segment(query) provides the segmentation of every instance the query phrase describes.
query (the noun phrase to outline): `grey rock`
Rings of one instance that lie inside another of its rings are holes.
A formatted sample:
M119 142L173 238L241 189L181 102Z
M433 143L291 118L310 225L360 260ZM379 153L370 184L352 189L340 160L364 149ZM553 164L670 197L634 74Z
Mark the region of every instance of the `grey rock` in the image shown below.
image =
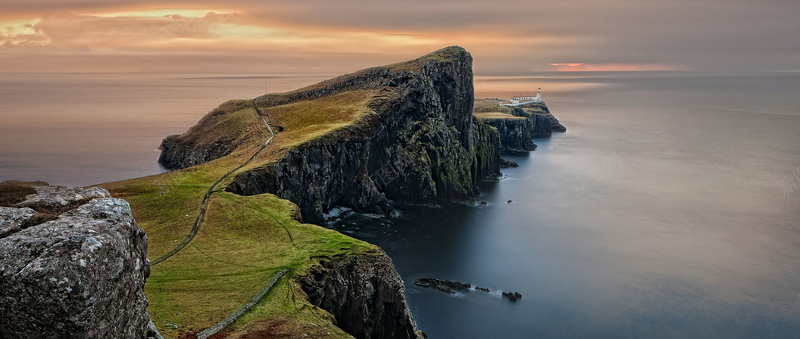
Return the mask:
M34 188L38 193L27 197L25 201L16 205L20 207L31 207L35 209L40 208L54 208L67 206L73 203L87 201L94 198L107 198L111 196L106 190L96 187L86 189L79 187L53 186L35 186Z
M7 338L146 338L149 318L145 310L147 306L143 288L149 272L149 263L146 258L147 239L143 230L137 226L131 215L129 204L125 200L108 198L108 192L99 188L90 189L40 186L36 188L38 193L19 205L32 206L19 213L26 215L36 208L49 209L56 205L69 207L74 203L94 198L58 215L56 219L26 228L0 239L0 315L0 337Z
M31 219L36 212L30 208L0 207L0 238L2 238L13 233L21 230L27 220Z

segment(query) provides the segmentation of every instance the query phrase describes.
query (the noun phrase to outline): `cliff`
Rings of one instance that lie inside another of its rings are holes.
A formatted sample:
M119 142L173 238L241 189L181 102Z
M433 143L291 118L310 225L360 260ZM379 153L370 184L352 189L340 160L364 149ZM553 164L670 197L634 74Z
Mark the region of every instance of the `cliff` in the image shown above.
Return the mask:
M513 116L509 114L501 113L475 113L476 117L488 125L493 127L498 131L500 140L500 150L502 153L525 152L535 150L536 146L533 142L534 136L534 122L525 117Z
M414 322L404 300L404 288L388 258L372 245L306 222L323 223L323 214L340 205L362 212L390 213L392 201L425 205L448 200L469 200L477 193L476 182L499 175L501 139L498 129L473 116L472 57L462 48L450 47L408 62L367 69L287 93L270 94L250 100L231 100L216 108L183 134L164 139L160 161L173 172L101 185L117 196L130 201L137 221L149 234L150 259L166 258L154 265L147 289L151 316L165 338L191 337L219 323L252 300L256 291L266 291L264 299L219 333L225 337L299 337L304 334L367 338L386 337L411 338L417 335ZM277 272L290 272L269 288ZM338 327L326 324L332 313ZM508 116L523 121L530 118Z
M0 318L0 338L146 338L149 317L145 309L148 304L144 294L145 279L149 276L149 263L146 258L147 238L132 218L129 204L124 200L110 198L108 191L98 188L85 189L72 187L44 186L39 182L32 186L21 183L7 183L0 185L0 191L6 198L6 206L0 207L0 224L3 228L0 237Z
M477 193L476 185L479 180L499 176L499 133L472 118L473 91L472 56L462 48L450 47L408 62L363 70L289 93L263 96L255 99L255 103L271 123L285 129L278 135L306 128L307 124L293 125L291 121L283 122L280 109L290 105L307 105L310 113L318 109L316 103L346 95L357 95L364 104L358 116L340 127L292 146L278 160L238 173L225 190L242 195L272 193L297 204L305 221L324 223L323 214L338 205L361 212L386 213L392 211L388 201L417 204L432 204L440 201L469 200ZM212 113L216 118L207 117L184 135L167 137L162 145L162 163L184 166L196 163L200 159L211 159L221 154L218 143L239 144L246 136L234 137L204 125L204 121L217 121L221 115ZM176 157L185 149L192 149L191 155ZM219 139L211 141L207 135L220 135ZM306 113L295 110L294 114L301 115Z
M406 305L404 284L388 256L382 253L377 255L360 255L323 261L295 279L311 303L331 313L336 318L336 325L357 338L417 338L416 326Z
M549 109L544 102L538 102L536 103L530 103L512 108L511 114L515 116L528 118L533 123L533 138L539 138L548 137L552 135L553 132L566 132L566 127L561 124L557 118L550 113Z
M291 92L266 95L252 100L232 100L220 105L182 135L167 137L162 144L161 163L177 171L101 185L114 195L130 201L138 223L149 232L149 259L159 259L152 269L147 289L151 318L165 338L191 337L223 323L222 336L284 337L319 336L374 338L379 337L413 338L418 334L405 302L402 282L388 259L374 246L301 220L321 223L323 213L338 205L362 211L386 213L391 211L390 201L424 204L447 200L469 199L477 193L476 182L499 175L500 138L496 129L477 120L471 114L473 98L471 55L454 46L408 62L363 70ZM267 291L262 300L233 323L223 321L253 300L255 291ZM292 276L306 276L306 272L319 272L301 288L291 285ZM277 272L289 272L269 288ZM326 323L335 314L335 322L347 331ZM338 293L347 294L347 299L330 299ZM329 258L326 262L318 265L318 258Z
M553 132L565 132L566 128L552 115L544 102L536 102L513 107L499 106L496 100L477 100L474 106L473 113L477 119L493 127L498 131L500 140L500 149L502 153L533 151L536 147L532 140L551 136Z
M243 140L235 137L238 128L244 124L240 116L225 114L226 112L241 109L245 103L232 100L221 105L210 112L186 133L182 135L171 135L166 137L159 148L161 152L158 161L162 166L168 169L176 169L194 166L229 155L235 149L242 144Z

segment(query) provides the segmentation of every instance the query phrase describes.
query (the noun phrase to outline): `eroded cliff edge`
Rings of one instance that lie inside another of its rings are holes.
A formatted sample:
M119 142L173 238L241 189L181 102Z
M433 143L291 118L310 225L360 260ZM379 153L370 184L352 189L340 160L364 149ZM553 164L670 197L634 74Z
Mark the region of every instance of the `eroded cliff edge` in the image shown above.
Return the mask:
M418 336L416 325L406 304L404 284L388 256L380 252L376 255L360 255L323 261L310 269L306 273L295 278L311 303L328 311L334 316L339 327L357 338L414 338Z

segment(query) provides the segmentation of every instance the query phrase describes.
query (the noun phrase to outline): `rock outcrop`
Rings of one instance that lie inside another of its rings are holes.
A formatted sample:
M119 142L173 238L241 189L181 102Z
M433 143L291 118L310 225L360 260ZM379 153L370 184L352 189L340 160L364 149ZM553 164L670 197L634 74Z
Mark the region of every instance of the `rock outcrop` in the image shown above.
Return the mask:
M146 258L147 238L132 218L129 204L125 200L111 198L108 192L99 188L90 189L50 186L33 186L34 192L12 206L0 207L0 226L3 230L0 243L0 338L146 338L149 319L146 310L147 301L144 295L144 284L149 272L149 264ZM18 185L0 185L0 191L22 187Z
M459 281L441 280L437 279L428 277L420 278L414 281L414 283L417 286L429 288L434 288L447 293L454 294L456 290L462 290L472 288L471 284L467 283L457 282Z
M544 102L538 102L517 106L512 109L511 114L515 116L528 118L533 123L533 138L539 138L548 137L552 135L553 132L566 132L566 127L560 124L559 120L550 113L549 109Z
M415 285L420 287L436 289L447 293L454 294L459 290L465 290L474 288L474 290L484 292L490 292L490 289L476 286L474 287L469 283L465 283L457 281L443 280L427 277L423 277L414 281ZM518 292L504 292L500 291L501 295L511 301L516 301L522 298L522 294Z
M499 136L496 130L473 118L472 56L462 48L450 47L411 62L370 69L324 82L312 88L282 95L269 95L254 99L260 107L271 107L299 100L364 89L379 90L368 106L374 113L351 125L293 148L277 162L237 175L226 190L243 195L272 193L299 205L304 221L324 224L323 214L338 205L359 212L386 213L391 211L390 201L417 204L432 204L440 201L469 200L477 193L477 181L500 175Z
M529 119L510 116L507 118L488 118L482 119L483 122L497 129L500 137L500 149L502 153L526 152L535 150L536 146L533 142L534 134L534 123Z
M170 135L163 139L159 148L161 151L158 161L165 169L176 169L185 168L201 164L228 155L243 142L230 135L218 134L219 131L226 131L231 127L227 125L235 125L237 122L224 114L226 110L235 110L245 106L247 102L232 100L224 103L210 112L204 117L184 135Z
M303 275L299 275L295 278L311 303L329 312L335 317L338 327L357 338L418 338L418 330L406 303L403 282L388 256L384 254L377 255L360 255L324 261L310 269Z

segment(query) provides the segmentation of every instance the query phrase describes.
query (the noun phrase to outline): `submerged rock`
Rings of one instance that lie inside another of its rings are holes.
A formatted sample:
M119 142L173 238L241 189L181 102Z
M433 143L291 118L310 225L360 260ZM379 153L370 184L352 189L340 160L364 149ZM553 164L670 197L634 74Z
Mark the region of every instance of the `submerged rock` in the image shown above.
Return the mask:
M503 291L502 296L510 300L511 301L517 301L517 300L522 298L522 296L520 293L516 292L504 292Z
M35 186L36 193L12 207L0 207L0 225L16 225L14 232L4 232L0 239L0 336L6 338L146 338L149 319L144 291L145 280L149 274L149 263L146 258L147 240L144 231L138 227L132 217L129 204L125 200L109 198L108 191L97 188L86 189L71 187Z
M455 293L455 290L461 290L468 289L472 286L468 283L464 283L456 281L444 280L434 279L436 278L423 277L425 278L420 278L414 281L414 284L421 287L434 288L451 294Z
M470 283L466 283L455 281L443 280L427 277L423 277L414 281L414 284L421 287L430 288L434 288L447 293L454 294L456 290L462 290L469 289L472 287ZM516 301L522 298L521 294L517 292L501 292L502 296L512 301ZM490 292L490 289L477 286L473 288L477 291Z
M501 168L516 168L520 166L515 162L504 159L501 158Z

